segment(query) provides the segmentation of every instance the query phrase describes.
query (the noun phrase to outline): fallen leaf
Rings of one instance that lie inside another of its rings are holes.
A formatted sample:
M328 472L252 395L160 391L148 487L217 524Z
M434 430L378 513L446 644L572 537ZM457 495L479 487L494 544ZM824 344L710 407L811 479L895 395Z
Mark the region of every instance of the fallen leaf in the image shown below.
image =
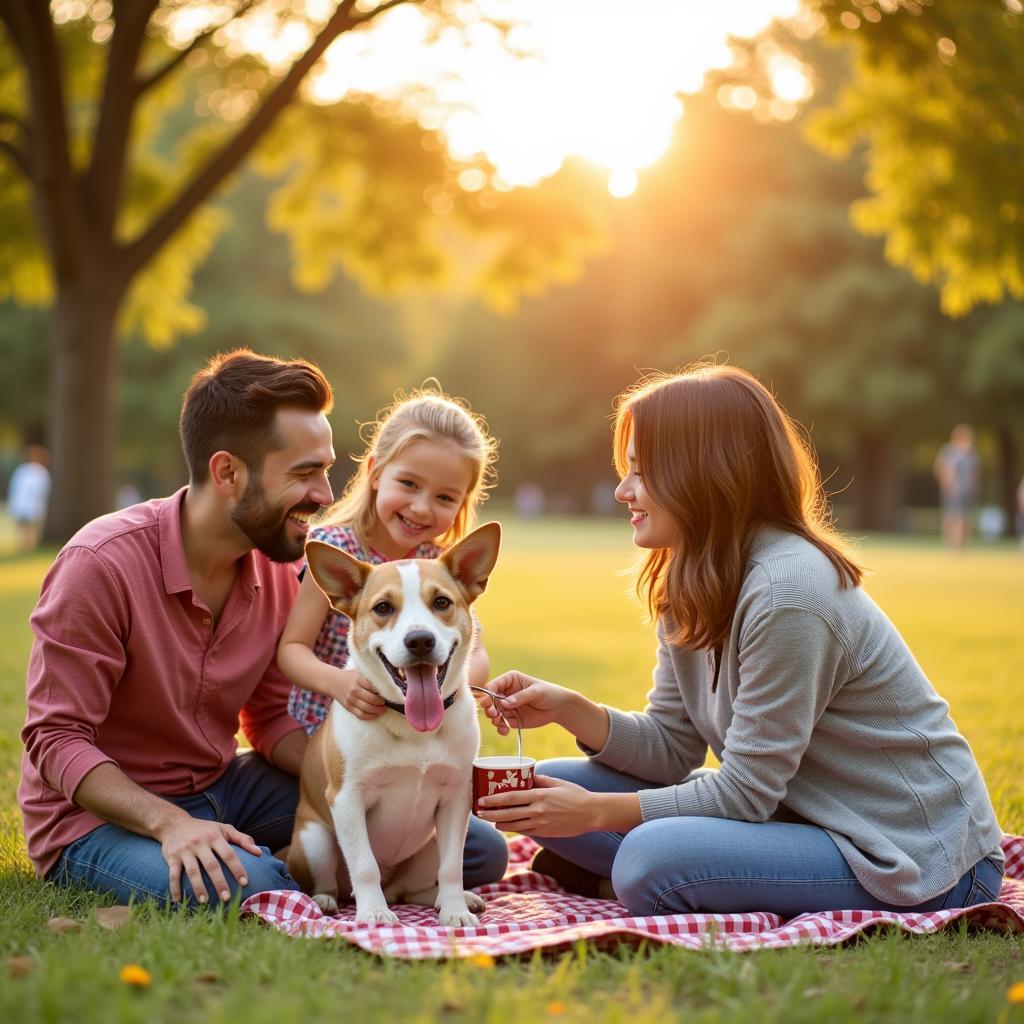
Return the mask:
M969 962L945 961L942 965L946 970L952 973L971 973L974 969L974 965Z
M34 971L35 964L31 957L22 955L9 957L7 961L7 968L9 976L13 979L17 979L26 977Z
M96 908L94 912L94 917L100 926L108 930L116 930L124 926L130 918L131 910L129 906L117 905L119 906Z
M220 975L214 971L204 971L195 975L193 980L198 983L205 984L215 984L221 981Z
M59 935L80 930L81 924L79 921L65 917L58 916L49 919L46 925L47 931L55 935Z

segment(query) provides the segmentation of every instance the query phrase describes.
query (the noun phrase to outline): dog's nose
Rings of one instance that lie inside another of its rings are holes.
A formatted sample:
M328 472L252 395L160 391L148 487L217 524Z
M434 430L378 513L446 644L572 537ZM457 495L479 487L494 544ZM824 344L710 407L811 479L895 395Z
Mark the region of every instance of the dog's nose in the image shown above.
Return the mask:
M436 641L434 634L426 630L415 630L406 635L404 639L404 643L407 649L414 655L422 657L433 651Z

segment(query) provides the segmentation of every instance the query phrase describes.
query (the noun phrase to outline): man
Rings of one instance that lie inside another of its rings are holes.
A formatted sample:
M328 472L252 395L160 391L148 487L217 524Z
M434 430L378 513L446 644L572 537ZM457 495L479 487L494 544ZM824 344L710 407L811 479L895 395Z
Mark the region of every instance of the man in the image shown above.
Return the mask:
M30 855L39 874L61 885L74 883L114 893L121 902L148 896L217 904L241 887L243 896L269 888L295 888L284 867L268 852L288 843L297 793L295 779L306 737L285 709L290 685L276 667L273 650L297 590L295 560L302 556L308 517L333 499L327 474L335 459L330 425L331 387L317 368L301 360L286 362L238 351L217 357L194 377L184 400L179 427L191 482L175 494L102 517L85 526L63 548L46 578L31 623L35 636L28 672L28 704L19 795ZM254 751L235 757L239 721Z

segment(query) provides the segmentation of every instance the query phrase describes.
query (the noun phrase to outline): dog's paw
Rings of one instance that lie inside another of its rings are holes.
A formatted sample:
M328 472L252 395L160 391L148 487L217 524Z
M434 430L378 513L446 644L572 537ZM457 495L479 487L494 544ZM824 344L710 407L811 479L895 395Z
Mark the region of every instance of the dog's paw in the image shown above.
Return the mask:
M376 907L363 911L357 912L356 917L356 924L362 924L382 925L385 924L399 924L399 917L386 906L382 907Z
M486 902L482 897L475 893L466 890L464 895L468 909L472 912L476 914L482 913L486 908Z
M467 906L439 907L439 923L446 927L476 927L479 923L478 919Z
M328 894L321 893L313 895L312 899L319 907L323 913L330 915L336 914L338 907L335 897Z

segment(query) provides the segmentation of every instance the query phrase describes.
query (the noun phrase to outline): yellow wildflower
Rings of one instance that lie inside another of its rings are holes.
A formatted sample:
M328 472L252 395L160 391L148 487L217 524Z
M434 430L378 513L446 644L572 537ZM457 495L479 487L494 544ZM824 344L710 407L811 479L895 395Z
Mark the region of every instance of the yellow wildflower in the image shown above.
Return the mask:
M489 969L495 967L495 960L493 956L485 953L477 953L472 956L470 962L478 968Z
M120 969L119 978L121 982L127 985L137 987L147 987L150 983L152 979L151 973L139 965L133 964L127 964Z
M1007 992L1007 1000L1011 1003L1024 1003L1024 981L1020 981L1011 986Z
M547 1004L546 1008L548 1015L562 1015L567 1009L566 1004L560 1001L552 1001Z

